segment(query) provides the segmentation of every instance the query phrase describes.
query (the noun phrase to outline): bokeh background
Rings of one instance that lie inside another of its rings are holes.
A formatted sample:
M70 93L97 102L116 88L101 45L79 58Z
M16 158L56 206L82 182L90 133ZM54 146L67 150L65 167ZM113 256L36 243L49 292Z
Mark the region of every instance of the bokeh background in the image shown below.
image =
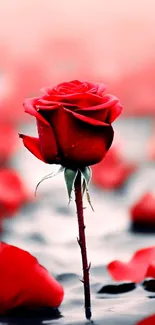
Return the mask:
M23 148L21 141L18 137L18 133L37 134L34 120L25 114L22 104L25 98L38 95L42 86L54 85L63 81L75 79L106 83L108 91L119 97L124 109L121 117L114 123L115 135L113 146L103 164L94 167L91 189L90 190L95 213L90 210L87 203L86 218L88 241L90 256L93 265L92 272L96 282L103 281L102 265L114 258L129 258L131 253L142 246L154 244L154 236L136 236L128 230L132 221L130 209L144 195L150 192L155 209L155 163L155 21L155 0L110 0L106 1L100 0L0 0L0 210L1 238L7 242L28 250L32 253L56 276L63 273L81 274L80 253L76 242L77 230L77 223L73 204L68 208L68 199L62 175L47 181L39 187L37 199L34 196L35 186L43 176L54 170L54 166L44 165ZM69 299L74 301L76 285ZM155 224L155 212L150 218Z

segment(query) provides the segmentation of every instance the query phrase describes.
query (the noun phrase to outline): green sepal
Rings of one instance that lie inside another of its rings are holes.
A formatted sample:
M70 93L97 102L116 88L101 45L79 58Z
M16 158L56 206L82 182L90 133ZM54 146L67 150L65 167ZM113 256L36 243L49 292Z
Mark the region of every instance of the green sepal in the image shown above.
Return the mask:
M90 167L86 167L84 168L79 170L81 173L83 177L83 195L90 182L92 174L91 168Z
M78 173L78 169L74 170L73 170L69 168L65 168L64 173L65 180L67 188L68 195L69 199L69 204L71 200L71 195L73 190L74 184Z
M92 173L91 169L90 167L86 167L84 168L79 170L81 173L83 177L83 182L82 187L83 195L86 191L87 200L89 204L90 205L92 210L94 211L94 209L92 205L89 192L88 187L89 184L91 179Z
M37 185L35 191L35 195L36 197L37 190L40 184L44 181L48 179L52 178L57 175L64 170L64 168L62 165L58 170L47 175L42 178Z

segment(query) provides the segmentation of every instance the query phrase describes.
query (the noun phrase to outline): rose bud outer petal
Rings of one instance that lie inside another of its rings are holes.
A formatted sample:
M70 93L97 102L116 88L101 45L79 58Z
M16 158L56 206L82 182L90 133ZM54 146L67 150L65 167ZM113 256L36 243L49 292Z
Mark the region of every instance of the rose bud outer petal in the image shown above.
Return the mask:
M37 119L37 124L39 137L40 143L40 148L45 161L50 164L55 163L56 165L56 163L60 164L60 159L58 155L58 149L55 136L52 127L49 125L45 125L42 121Z
M116 105L112 106L110 110L109 111L109 115L108 120L110 124L113 123L116 119L121 113L123 108L121 104L118 102Z
M40 146L40 142L38 138L25 135L21 134L19 134L19 137L22 138L24 146L36 157L40 160L43 160L41 161L46 162L44 159L43 155L42 154Z
M106 122L107 124L111 124L111 119L110 121L109 116L111 113L112 107L115 107L118 102L118 101L117 97L111 95L108 95L104 96L104 102L101 104L95 106L78 109L75 111L79 114L102 121Z
M36 106L38 102L39 98L29 98L31 99L26 99L23 104L24 108L25 108L25 112L35 117L39 120L43 122L44 124L49 125L48 121L39 113L39 110L37 110Z
M102 101L100 104L97 104L93 106L78 108L78 111L85 111L83 112L92 111L96 111L106 109L111 109L111 107L115 106L119 101L117 97L112 95L107 95L103 97L102 98L101 97Z
M107 151L111 145L113 138L113 130L111 126L106 124L103 122L89 118L71 111L67 110L61 107L57 110L52 110L50 113L50 119L56 135L57 141L61 154L64 166L87 166L92 165L101 161L105 155Z

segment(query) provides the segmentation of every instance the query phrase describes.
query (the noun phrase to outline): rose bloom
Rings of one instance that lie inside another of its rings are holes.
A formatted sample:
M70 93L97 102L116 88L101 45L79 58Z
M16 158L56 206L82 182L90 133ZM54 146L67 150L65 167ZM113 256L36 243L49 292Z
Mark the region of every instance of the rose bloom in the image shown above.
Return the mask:
M20 135L26 148L38 158L46 163L53 164L60 164L65 167L79 167L92 165L101 161L112 144L114 131L111 125L114 120L120 115L122 108L116 96L104 94L105 89L105 85L101 84L96 84L74 80L75 81L61 83L54 88L48 87L43 89L43 95L37 98L27 99L24 103L25 111L36 118L38 130L39 138L32 137L25 135Z

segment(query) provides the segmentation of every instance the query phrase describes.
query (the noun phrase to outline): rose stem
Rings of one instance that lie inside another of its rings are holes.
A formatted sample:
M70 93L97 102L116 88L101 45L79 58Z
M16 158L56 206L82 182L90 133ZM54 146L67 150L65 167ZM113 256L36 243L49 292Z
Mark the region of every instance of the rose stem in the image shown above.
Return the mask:
M87 255L86 245L85 232L84 218L83 211L82 191L81 177L81 174L79 171L75 181L75 200L77 211L79 234L78 242L81 250L82 259L83 273L83 279L82 281L84 286L85 306L85 315L88 320L90 320L91 316L91 308L90 291L89 276L89 272L90 266L88 266Z

